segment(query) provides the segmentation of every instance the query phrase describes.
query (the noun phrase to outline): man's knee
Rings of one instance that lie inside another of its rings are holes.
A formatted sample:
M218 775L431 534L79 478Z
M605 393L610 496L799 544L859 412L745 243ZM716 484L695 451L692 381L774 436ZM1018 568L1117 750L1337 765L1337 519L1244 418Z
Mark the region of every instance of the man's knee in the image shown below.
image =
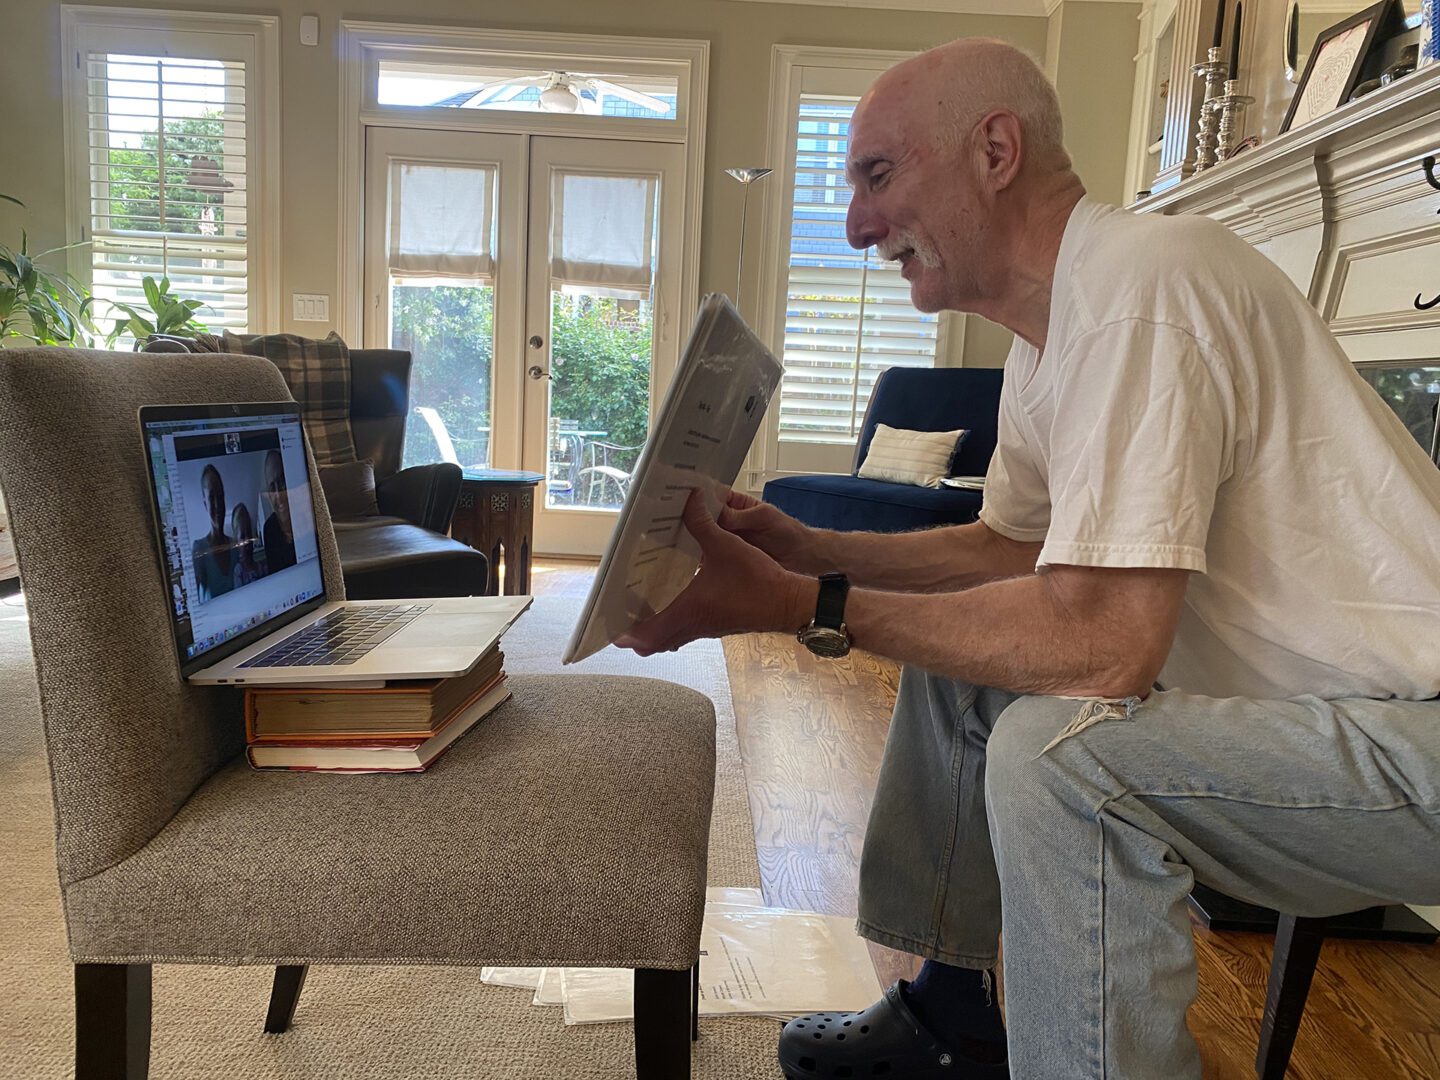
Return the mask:
M1056 795L1075 790L1080 779L1055 759L1051 752L1074 726L1086 702L1073 699L1035 695L1018 698L1000 716L987 743L986 798L991 814L1002 820L1021 812L1027 816L1043 812L1045 807L1058 808L1073 801Z

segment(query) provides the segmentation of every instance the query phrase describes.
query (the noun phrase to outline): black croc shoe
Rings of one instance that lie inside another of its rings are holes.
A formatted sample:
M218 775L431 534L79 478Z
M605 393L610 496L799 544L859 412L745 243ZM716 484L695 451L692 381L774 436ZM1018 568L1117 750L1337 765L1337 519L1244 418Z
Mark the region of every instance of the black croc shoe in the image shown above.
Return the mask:
M882 999L860 1013L816 1013L794 1019L784 1027L779 1044L779 1062L787 1080L867 1080L876 1076L900 1080L1004 1080L1010 1076L1002 1047L996 1048L1000 1061L984 1061L943 1045L919 1021L906 1004L902 992L908 984L902 980L890 986Z

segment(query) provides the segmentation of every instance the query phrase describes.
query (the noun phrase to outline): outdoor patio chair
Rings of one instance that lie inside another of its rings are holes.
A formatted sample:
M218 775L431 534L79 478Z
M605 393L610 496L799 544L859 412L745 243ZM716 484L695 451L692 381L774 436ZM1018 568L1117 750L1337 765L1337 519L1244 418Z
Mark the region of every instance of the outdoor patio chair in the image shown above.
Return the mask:
M278 369L263 358L47 349L0 350L0 470L27 600L56 819L56 853L76 989L76 1080L145 1080L150 1052L152 963L276 966L266 1031L287 1030L310 963L622 967L635 969L637 1076L643 1080L688 1078L714 771L714 710L702 694L657 680L610 676L512 676L513 696L422 775L361 776L253 770L246 764L239 690L188 684L179 675L136 415L141 404L272 401L290 396ZM329 597L344 597L335 540L321 495L314 514Z
M634 460L642 446L624 446L600 440L587 440L584 444L585 465L579 470L578 477L586 492L584 502L588 505L618 504L623 502L628 490L634 466Z

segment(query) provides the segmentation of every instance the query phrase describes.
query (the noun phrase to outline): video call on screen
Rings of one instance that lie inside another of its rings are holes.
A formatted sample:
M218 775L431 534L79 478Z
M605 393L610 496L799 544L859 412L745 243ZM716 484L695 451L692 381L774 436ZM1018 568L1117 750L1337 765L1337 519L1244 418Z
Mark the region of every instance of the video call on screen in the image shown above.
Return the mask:
M284 417L260 417L249 421L214 421L176 425L162 434L155 466L177 631L188 660L318 595L323 591L300 425Z

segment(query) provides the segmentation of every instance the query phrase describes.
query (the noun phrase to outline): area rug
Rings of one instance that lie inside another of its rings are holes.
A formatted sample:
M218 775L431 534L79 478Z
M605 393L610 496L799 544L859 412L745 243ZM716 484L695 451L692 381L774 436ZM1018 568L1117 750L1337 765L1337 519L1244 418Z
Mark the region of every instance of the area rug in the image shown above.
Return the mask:
M558 1009L531 1007L528 992L482 985L478 969L312 967L291 1032L279 1037L261 1033L273 969L162 966L155 968L151 1078L159 1080L613 1080L633 1075L633 1029L626 1023L564 1028ZM52 813L24 608L14 599L0 603L0 849L5 855L4 905L0 907L0 1077L57 1080L72 1075L73 991L54 862ZM710 881L714 885L759 886L759 876L723 653L717 642L700 642L668 656L641 659L612 649L566 671L647 675L683 683L708 695L716 704L718 773L710 852ZM780 1076L774 1059L777 1027L772 1020L705 1019L693 1059L696 1080L745 1080ZM505 640L508 670L518 673L555 672L578 607L577 597L542 597Z

